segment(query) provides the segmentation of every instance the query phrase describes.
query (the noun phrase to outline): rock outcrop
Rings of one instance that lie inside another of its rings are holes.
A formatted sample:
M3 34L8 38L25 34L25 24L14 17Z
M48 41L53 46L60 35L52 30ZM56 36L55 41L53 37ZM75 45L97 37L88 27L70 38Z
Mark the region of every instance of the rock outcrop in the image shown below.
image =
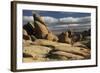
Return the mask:
M25 57L29 56L30 58L31 56L34 61L36 60L37 61L41 60L39 61L44 60L42 61L47 60L48 60L46 57L46 56L49 52L51 49L52 48L47 47L34 45L32 45L24 47L23 52L23 56Z
M33 14L34 21L33 22L29 22L25 25L23 27L24 31L28 33L27 34L31 37L32 42L33 41L37 39L46 39L52 41L58 41L58 37L49 30L48 29L45 23L42 18L42 17L37 14ZM24 36L25 36L25 35L24 34Z
M23 39L26 40L30 40L31 39L27 32L25 32L27 31L23 29Z
M85 34L86 31L82 33L75 33L70 30L69 30L58 35L52 34L54 33L50 31L45 23L43 19L40 15L36 14L33 14L33 20L34 18L33 22L29 22L25 25L23 25L23 62L43 61L47 61L62 60L79 60L90 59L91 55L90 38L89 34L90 30L87 31L87 34ZM86 40L83 40L83 36L84 38Z
M34 35L35 34L35 30L34 23L33 22L29 22L23 26L23 28L28 34L29 35Z
M83 47L79 48L81 47L74 47L68 44L60 43L50 41L46 40L45 40L40 39L35 41L32 43L36 45L40 45L44 46L42 45L53 48L54 50L58 50L72 53L76 54L76 53L83 56L88 56L90 54L90 50L86 48L81 48ZM87 52L88 52L88 53L87 54Z
M74 45L74 47L69 44L62 43L56 42L51 41L42 39L38 39L35 41L31 43L33 44L29 46L29 45L24 47L23 50L24 56L26 54L28 56L32 57L34 62L34 60L37 61L35 60L40 61L42 61L42 60L39 59L43 59L44 62L44 60L45 58L45 61L56 60L77 60L90 59L90 52L91 50L87 48L81 47L75 47Z
M54 55L60 56L67 57L67 59L73 60L77 60L82 59L80 60L84 59L84 57L80 55L75 54L67 52L59 51L55 51L57 52L52 52L53 56Z
M45 39L52 41L58 41L58 37L51 32L50 32L46 35Z
M36 36L37 38L44 39L48 33L48 30L45 25L41 23L38 21L34 21L34 24L36 32Z
M37 21L46 26L46 25L42 17L38 14L33 14L34 21ZM47 27L47 29L48 29L48 28Z
M70 44L71 44L72 40L71 39L71 34L68 32L63 32L57 37L59 38L59 42Z

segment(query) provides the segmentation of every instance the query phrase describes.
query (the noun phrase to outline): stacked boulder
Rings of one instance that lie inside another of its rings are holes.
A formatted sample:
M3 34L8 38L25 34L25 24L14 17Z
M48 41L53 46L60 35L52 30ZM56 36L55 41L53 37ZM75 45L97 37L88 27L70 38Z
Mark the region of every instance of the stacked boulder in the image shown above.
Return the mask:
M33 20L34 18L33 22L28 22L27 24L23 25L23 62L38 61L44 61L59 60L77 60L90 59L91 54L90 53L91 49L89 49L82 44L78 43L80 42L77 43L76 42L82 39L82 35L80 34L76 35L78 34L74 33L70 30L69 30L65 32L63 32L57 36L58 35L53 34L53 32L49 30L43 19L40 15L36 14L33 14ZM86 43L91 44L87 42L84 43L83 41L84 45L85 43L88 44ZM84 35L85 37L88 35ZM72 44L75 42L76 44ZM73 45L75 46L72 46ZM79 47L80 46L82 47Z
M70 44L72 44L72 37L73 33L70 31L66 31L68 32L62 32L59 36L58 34L59 42Z
M48 29L42 18L37 14L33 14L34 21L35 31L36 35L35 36L40 39L44 39L48 33Z
M34 59L32 60L36 61L35 60L37 61L40 60L43 61L41 60L45 61L43 60L48 60L48 58L46 58L46 54L48 54L51 49L51 48L43 46L35 45L34 42L39 39L41 39L46 40L44 39L51 41L57 41L58 39L56 35L55 35L50 31L48 29L42 17L37 14L33 14L33 20L34 18L33 22L28 22L27 24L23 25L23 48L24 46L23 51L23 58L24 56L23 61L26 62L27 60L27 58L32 58L30 60Z
M23 28L28 34L31 38L33 42L36 38L39 39L46 39L52 41L58 41L58 37L55 35L50 31L48 29L42 17L37 14L33 14L33 18L34 18L33 22L28 22L25 26L24 24Z

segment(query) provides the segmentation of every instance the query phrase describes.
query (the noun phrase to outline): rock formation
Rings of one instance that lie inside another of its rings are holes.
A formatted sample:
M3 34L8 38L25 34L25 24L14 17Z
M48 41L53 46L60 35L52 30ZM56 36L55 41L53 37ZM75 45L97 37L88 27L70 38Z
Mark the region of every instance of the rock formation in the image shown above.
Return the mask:
M45 39L52 41L58 41L58 37L51 32L50 32L46 35Z
M33 62L34 60L37 61L35 60L39 61L43 61L39 59L43 58L42 59L44 60L45 58L45 61L49 61L54 59L55 60L77 60L90 59L90 49L85 48L81 47L74 47L69 44L62 43L56 42L51 41L42 39L39 39L35 40L33 43L32 41L32 45L28 46L25 46L23 49L23 53L27 55L25 56L31 56L33 58Z
M41 23L38 21L34 21L34 24L36 32L36 36L37 38L44 39L48 33L48 30L45 25Z
M46 26L46 25L42 17L38 14L33 14L34 21L37 21Z
M26 57L28 56L33 58L33 60L47 60L46 56L49 52L51 49L49 47L39 46L35 45L32 45L24 47L23 52L23 56Z
M30 37L26 31L26 30L23 29L23 39L26 40L30 40Z
M68 32L63 32L57 37L59 38L59 42L70 44L71 44L71 34Z
M49 30L48 29L48 28L41 16L37 14L33 14L33 20L34 18L33 22L29 22L25 25L23 25L23 62L43 61L47 61L62 60L79 60L90 59L91 55L91 49L90 49L91 47L90 42L91 44L90 39L91 41L90 34L90 30L82 32L83 33L79 33L73 32L70 30L69 30L65 32L63 32L57 36L58 35L53 34L53 32ZM84 38L86 40L83 40L83 36ZM86 35L85 33L86 32Z
M26 32L29 34L27 35L34 35L35 33L35 28L33 23L31 22L29 22L23 26L23 29L27 31Z

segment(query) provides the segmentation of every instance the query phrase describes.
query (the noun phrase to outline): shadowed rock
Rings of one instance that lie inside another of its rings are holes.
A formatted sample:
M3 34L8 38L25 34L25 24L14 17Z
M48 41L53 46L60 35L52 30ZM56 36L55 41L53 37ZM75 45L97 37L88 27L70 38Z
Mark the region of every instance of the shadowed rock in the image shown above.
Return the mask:
M42 17L38 14L33 14L34 21L37 21L46 26L46 25Z
M62 32L59 36L58 34L59 42L70 44L71 44L71 37L70 39L71 35L71 34L68 33L70 32Z
M48 33L48 30L45 25L41 24L39 21L35 21L34 25L35 27L36 33L36 37L42 39L44 39Z
M31 39L26 30L23 29L23 39L26 40L30 40Z
M33 14L34 20L34 24L36 32L36 37L38 37L40 39L46 39L52 41L58 41L58 39L56 35L55 35L49 30L48 29L44 21L41 16L37 14Z
M35 33L35 28L33 23L29 22L23 26L23 29L27 31L26 32L29 34L27 35L34 35Z
M86 40L86 37L91 36L91 29L87 29L89 30L84 31L81 33L83 37L84 40Z
M78 33L76 33L72 35L72 45L77 42L81 41L83 37L82 34Z

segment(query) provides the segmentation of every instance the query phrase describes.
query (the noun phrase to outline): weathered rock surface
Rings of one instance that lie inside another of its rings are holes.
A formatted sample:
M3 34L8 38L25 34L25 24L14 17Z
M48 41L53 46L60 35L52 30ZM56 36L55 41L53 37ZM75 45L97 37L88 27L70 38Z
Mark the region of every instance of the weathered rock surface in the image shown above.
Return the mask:
M51 47L55 50L58 50L67 52L76 54L80 55L85 56L85 57L90 55L90 50L86 48L79 47L71 46L70 44L60 43L50 41L46 40L38 39L40 40L35 40L37 41L33 42L33 44L38 45L42 45L46 46Z
M37 35L36 33L36 37L43 39L45 38L48 33L48 30L45 25L40 23L41 22L35 21L35 24L34 24Z
M58 60L78 60L89 59L90 57L90 49L79 47L75 47L74 45L74 47L69 44L55 42L47 40L41 39L37 39L36 41L32 42L32 45L30 45L24 46L23 53L26 54L31 57L32 56L34 62L34 60L37 61L35 60L40 61L44 61L45 58L45 61L48 61L53 59ZM41 60L42 57L43 60Z
M26 40L30 40L31 39L27 32L25 32L27 31L23 29L23 39Z
M43 55L48 54L48 53L51 49L51 48L43 46L36 45L32 45L24 47L23 52L31 54L35 55L33 54L38 54Z
M46 25L42 17L38 14L33 14L34 21L38 21L42 24L46 26Z
M58 37L49 30L48 29L42 17L37 14L35 14L33 15L34 21L33 22L29 22L25 25L23 26L24 32L25 34L27 31L28 36L24 35L25 39L28 39L29 36L33 42L34 40L39 39L46 39L52 41L58 41Z
M30 40L24 40L23 38L23 47L32 45L34 43Z
M47 40L43 39L38 39L34 41L33 44L35 45L39 45L52 46L52 47L55 46L60 46L58 45L63 46L72 46L70 44L60 43Z
M63 32L57 37L59 38L59 42L70 44L71 44L72 41L70 37L72 35L68 33L70 32Z
M64 51L67 52L80 55L86 57L88 57L90 54L90 50L83 48L77 47L73 47L67 46L69 47L65 46L56 46L55 49L56 50Z
M34 35L35 33L35 28L34 23L30 22L29 22L23 26L23 28L28 34L29 35Z
M39 61L39 59L45 59L46 60L48 58L45 58L47 54L48 54L51 49L51 48L43 46L31 45L29 46L25 46L23 49L23 55L29 56L33 58L33 60L35 60Z
M79 60L90 59L91 56L90 41L91 43L90 39L91 39L89 35L90 30L86 31L83 33L82 34L78 33L74 33L70 30L65 32L63 32L57 36L58 35L52 34L54 33L49 30L48 29L42 17L36 14L33 15L34 21L32 22L30 22L23 26L23 62L31 62L36 61L34 62L41 61L52 61L57 60L55 61L60 60ZM87 32L86 36L85 33L85 32ZM85 40L82 39L84 38ZM78 34L80 35L77 35Z
M77 60L81 59L81 60L85 58L85 57L75 54L66 52L60 51L55 51L57 52L52 52L53 55L57 55L60 56L58 55L67 57L67 59L73 60Z
M58 37L51 32L50 32L46 35L45 39L52 41L58 41Z

